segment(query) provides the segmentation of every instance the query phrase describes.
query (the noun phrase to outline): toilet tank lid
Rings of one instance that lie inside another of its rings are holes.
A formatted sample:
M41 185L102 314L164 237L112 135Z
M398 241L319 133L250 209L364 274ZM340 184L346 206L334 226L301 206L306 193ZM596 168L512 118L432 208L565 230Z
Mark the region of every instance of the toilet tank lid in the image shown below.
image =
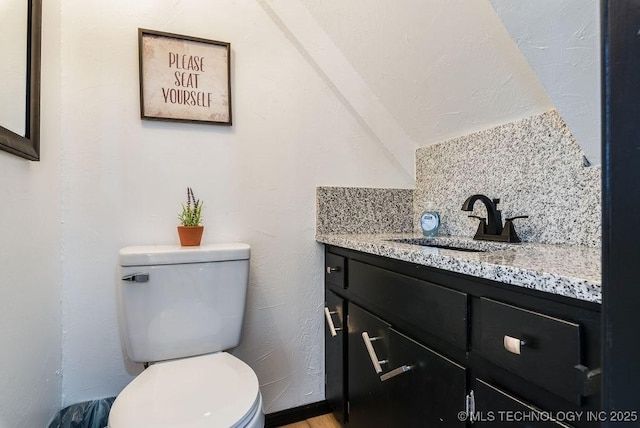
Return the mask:
M204 245L197 247L183 247L176 245L150 246L131 246L123 248L119 251L120 263L121 266L139 266L196 263L241 260L250 259L250 245L242 243L225 243L223 244L214 244Z

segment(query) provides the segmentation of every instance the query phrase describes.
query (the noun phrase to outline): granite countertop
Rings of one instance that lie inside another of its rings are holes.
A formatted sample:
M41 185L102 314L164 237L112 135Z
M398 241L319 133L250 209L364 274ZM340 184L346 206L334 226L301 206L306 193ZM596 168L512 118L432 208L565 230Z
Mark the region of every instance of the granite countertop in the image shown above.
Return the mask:
M328 234L317 234L316 240L322 243L428 266L526 288L596 303L601 303L601 248L576 246L528 243L510 244L493 242L477 241L467 237L459 237L445 236L427 239L436 244L483 250L487 252L468 252L436 248L389 241L391 239L409 239L424 238L418 234Z

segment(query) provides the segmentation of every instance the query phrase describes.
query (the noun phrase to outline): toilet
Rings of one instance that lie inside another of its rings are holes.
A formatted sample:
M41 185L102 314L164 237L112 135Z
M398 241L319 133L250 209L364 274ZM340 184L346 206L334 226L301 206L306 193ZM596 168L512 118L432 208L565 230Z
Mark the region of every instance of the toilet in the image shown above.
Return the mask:
M157 246L126 247L120 250L121 279L118 289L121 329L127 355L133 361L150 365L116 397L109 416L108 428L182 428L239 427L250 428L263 427L265 418L257 376L247 364L225 351L236 347L240 342L248 283L250 248L246 243L204 245L199 247Z

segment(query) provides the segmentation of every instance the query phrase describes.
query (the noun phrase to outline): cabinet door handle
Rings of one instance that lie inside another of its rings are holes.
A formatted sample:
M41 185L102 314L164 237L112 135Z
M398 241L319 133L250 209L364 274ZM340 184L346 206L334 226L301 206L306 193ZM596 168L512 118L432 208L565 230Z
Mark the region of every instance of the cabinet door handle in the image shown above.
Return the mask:
M336 328L334 325L331 315L337 313L336 311L329 311L328 307L325 306L324 310L326 319L330 330L331 336L334 337L337 335L337 331L343 330L340 328Z
M410 370L414 368L414 366L410 365L403 365L380 376L380 381L385 381L399 375L409 371Z
M373 347L372 341L378 340L378 337L374 337L370 338L367 332L363 332L362 337L368 352L375 371L378 374L382 372L381 364L384 364L388 362L387 360L379 360L377 356Z
M518 338L512 337L505 334L503 341L503 345L505 349L509 352L519 355L521 354L521 348L526 345L525 341Z
M326 269L327 274L330 274L334 272L338 272L340 271L340 267L335 267L327 266Z

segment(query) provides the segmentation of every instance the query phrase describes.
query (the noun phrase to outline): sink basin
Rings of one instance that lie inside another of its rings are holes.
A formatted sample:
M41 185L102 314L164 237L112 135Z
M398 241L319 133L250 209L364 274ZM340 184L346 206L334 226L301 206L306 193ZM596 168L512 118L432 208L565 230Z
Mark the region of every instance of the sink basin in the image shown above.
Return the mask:
M440 243L435 242L433 239L427 238L404 238L400 239L391 239L387 241L421 246L423 246L444 249L457 251L472 252L484 252L488 250L475 248L455 246L450 244Z
M489 252L509 249L518 244L510 244L470 240L450 237L417 237L415 238L405 238L389 239L386 241L393 242L449 250L467 252Z

